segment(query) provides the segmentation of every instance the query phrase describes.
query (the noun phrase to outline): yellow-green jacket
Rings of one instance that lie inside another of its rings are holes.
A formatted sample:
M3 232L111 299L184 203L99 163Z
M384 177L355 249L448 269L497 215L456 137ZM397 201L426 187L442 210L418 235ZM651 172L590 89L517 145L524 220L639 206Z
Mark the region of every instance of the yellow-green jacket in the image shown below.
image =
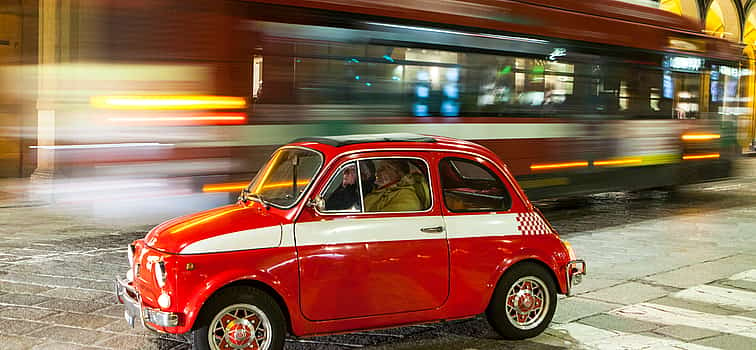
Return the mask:
M366 212L387 212L410 211L419 211L424 209L416 193L411 179L406 177L395 184L381 189L377 189L366 195L364 199Z

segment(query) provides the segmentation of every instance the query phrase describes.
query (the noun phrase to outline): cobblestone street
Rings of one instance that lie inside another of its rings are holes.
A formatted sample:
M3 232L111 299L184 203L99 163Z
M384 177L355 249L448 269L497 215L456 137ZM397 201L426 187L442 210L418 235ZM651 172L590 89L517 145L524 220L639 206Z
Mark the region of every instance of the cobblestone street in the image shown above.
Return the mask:
M673 195L663 192L601 194L588 198L582 206L572 207L556 201L539 203L544 213L588 264L588 275L573 297L560 299L553 323L546 333L531 340L515 342L501 340L482 318L345 335L289 340L286 349L510 349L600 348L605 349L756 349L756 176L686 187ZM144 330L129 328L123 318L123 306L115 304L111 279L127 270L125 244L144 235L154 222L138 222L118 225L76 215L74 211L32 203L13 203L5 201L0 207L0 294L0 349L189 349L188 345L178 338L156 335Z

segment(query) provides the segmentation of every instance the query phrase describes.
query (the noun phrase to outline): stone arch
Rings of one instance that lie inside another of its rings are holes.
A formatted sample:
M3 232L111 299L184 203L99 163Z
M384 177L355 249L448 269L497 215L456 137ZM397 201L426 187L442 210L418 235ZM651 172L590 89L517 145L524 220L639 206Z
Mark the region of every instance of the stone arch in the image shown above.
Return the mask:
M751 7L745 19L744 24L742 39L744 43L751 46L756 45L756 7Z
M679 15L689 17L700 23L701 21L701 12L699 8L699 2L696 0L659 0L659 8Z
M705 21L705 32L712 35L727 39L732 41L739 42L741 38L741 21L737 5L731 0L713 0L710 3L706 12Z
M745 18L743 25L743 31L742 40L745 45L744 54L746 61L747 67L752 73L747 78L746 84L747 84L746 96L751 98L749 105L751 109L750 114L747 118L747 121L739 120L739 127L738 140L741 145L745 147L754 140L754 135L756 135L756 114L754 100L756 78L753 73L756 72L756 6L751 6Z

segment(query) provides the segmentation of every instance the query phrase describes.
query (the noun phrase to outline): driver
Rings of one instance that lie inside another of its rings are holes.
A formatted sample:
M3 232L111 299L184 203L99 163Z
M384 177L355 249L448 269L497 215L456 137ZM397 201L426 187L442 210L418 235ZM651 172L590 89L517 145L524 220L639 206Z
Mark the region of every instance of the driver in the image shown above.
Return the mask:
M344 210L351 209L358 207L359 197L357 182L356 166L353 163L345 167L342 174L342 180L341 184L331 195L326 202L326 210Z

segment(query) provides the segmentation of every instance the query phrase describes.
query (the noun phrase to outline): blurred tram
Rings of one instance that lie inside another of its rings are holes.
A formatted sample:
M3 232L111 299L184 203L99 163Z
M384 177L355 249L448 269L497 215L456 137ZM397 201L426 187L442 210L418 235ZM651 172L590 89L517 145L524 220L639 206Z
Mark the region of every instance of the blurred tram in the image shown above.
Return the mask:
M609 0L448 1L346 1L226 1L213 8L211 20L199 21L208 9L178 1L147 9L113 2L109 39L122 45L120 59L156 61L155 57L140 57L134 40L166 40L169 32L174 50L160 50L159 62L209 67L214 84L206 96L161 96L160 91L136 96L93 96L90 101L93 113L122 135L134 135L143 130L159 130L147 138L137 138L148 152L136 157L117 152L101 153L96 158L97 165L157 162L178 170L161 175L191 178L194 187L208 192L239 191L276 146L302 136L365 133L412 132L472 140L490 148L504 159L532 199L667 187L730 176L734 158L741 153L736 140L737 118L751 115L752 72L742 59L742 47L703 34L696 23L660 10ZM200 59L179 49L195 40L219 47L214 57ZM180 109L166 104L190 101ZM176 27L171 31L159 31L162 25ZM192 31L181 34L182 25Z

